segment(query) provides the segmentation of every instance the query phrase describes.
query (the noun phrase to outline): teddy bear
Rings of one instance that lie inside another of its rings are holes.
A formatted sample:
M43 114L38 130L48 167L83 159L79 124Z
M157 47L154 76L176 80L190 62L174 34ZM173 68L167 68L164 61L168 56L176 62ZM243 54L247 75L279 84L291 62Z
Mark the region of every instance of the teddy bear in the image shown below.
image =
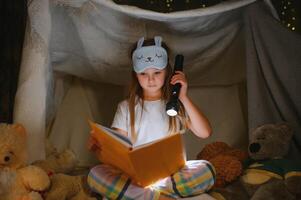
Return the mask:
M69 173L75 169L78 161L77 160L76 156L72 150L68 149L67 149L62 152L58 152L56 148L53 147L50 152L46 150L47 153L46 158L47 159L34 161L32 164L41 168L49 175L56 173Z
M288 123L282 122L281 123L265 124L258 127L251 131L249 142L249 156L253 160L246 170L241 178L241 181L249 196L252 200L267 199L301 199L301 164L300 160L295 160L284 158L288 153L293 134L293 130Z
M285 157L288 153L291 140L292 140L293 132L292 128L286 122L281 122L279 123L265 124L257 127L250 131L250 135L248 148L248 152L250 159L245 162L246 166L238 181L236 181L225 188L218 188L213 192L213 196L217 199L221 199L242 200L246 199L257 200L269 199L278 200L296 200L301 199L301 164L299 160L286 159Z
M216 173L216 179L214 187L223 187L237 179L241 175L243 168L242 163L248 156L246 151L244 151L230 147L229 145L224 142L217 141L206 145L202 150L197 156L197 159L207 160L214 166Z
M51 177L51 181L52 185L49 191L46 195L46 200L97 200L96 197L92 197L91 192L90 192L86 181L87 177L84 175L79 175L73 176L60 173L56 174L55 174Z
M45 200L96 200L96 198L90 197L89 191L87 187L86 179L87 177L83 175L74 175L76 170L77 160L76 156L72 150L67 149L62 152L60 152L52 145L50 141L46 139L46 159L36 161L32 164L41 168L49 175L51 182L50 188L43 194Z
M0 193L1 199L6 200L18 200L22 199L31 200L42 200L42 197L39 192L45 191L50 185L50 180L46 172L40 168L36 166L27 164L27 138L25 128L20 124L12 124L1 123L0 126Z

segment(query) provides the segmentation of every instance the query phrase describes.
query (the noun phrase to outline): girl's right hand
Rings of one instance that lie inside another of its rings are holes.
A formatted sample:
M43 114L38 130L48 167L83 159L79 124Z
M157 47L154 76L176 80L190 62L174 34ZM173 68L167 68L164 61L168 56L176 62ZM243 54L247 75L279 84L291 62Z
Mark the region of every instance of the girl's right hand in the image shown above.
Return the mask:
M99 153L101 150L101 145L99 143L93 135L94 134L90 134L90 137L88 138L87 147L89 150L95 153Z

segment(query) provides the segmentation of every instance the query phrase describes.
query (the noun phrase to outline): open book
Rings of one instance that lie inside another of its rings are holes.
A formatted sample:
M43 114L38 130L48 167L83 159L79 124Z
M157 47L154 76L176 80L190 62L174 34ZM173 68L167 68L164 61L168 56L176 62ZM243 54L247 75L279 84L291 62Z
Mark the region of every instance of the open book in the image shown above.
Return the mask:
M127 137L120 134L112 129L108 128L96 123L90 122L92 133L101 146L101 150L97 157L103 163L109 164L121 170L133 179L135 183L144 187L149 185L159 180L159 179L167 177L174 173L184 166L186 157L182 140L182 136L179 134L175 134L165 138L149 143L133 147L131 141Z

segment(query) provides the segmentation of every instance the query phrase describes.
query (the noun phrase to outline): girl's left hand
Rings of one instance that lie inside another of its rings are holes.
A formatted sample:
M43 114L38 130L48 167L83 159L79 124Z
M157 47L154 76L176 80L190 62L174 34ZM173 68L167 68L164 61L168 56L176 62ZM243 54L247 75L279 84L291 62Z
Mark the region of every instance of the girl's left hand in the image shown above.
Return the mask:
M173 85L177 83L180 83L181 85L180 93L179 94L179 98L181 101L185 98L187 97L187 93L188 85L187 80L185 74L181 71L175 71L175 75L172 76L170 83Z

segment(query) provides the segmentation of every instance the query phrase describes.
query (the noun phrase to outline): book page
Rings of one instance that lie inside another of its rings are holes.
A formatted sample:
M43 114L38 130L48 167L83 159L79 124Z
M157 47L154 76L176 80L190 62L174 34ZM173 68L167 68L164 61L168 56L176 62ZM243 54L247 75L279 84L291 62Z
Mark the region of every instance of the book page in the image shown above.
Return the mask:
M119 141L123 144L128 147L132 147L132 143L129 138L110 128L103 126L99 124L95 124L101 129L102 129L108 134L112 136L117 140Z

